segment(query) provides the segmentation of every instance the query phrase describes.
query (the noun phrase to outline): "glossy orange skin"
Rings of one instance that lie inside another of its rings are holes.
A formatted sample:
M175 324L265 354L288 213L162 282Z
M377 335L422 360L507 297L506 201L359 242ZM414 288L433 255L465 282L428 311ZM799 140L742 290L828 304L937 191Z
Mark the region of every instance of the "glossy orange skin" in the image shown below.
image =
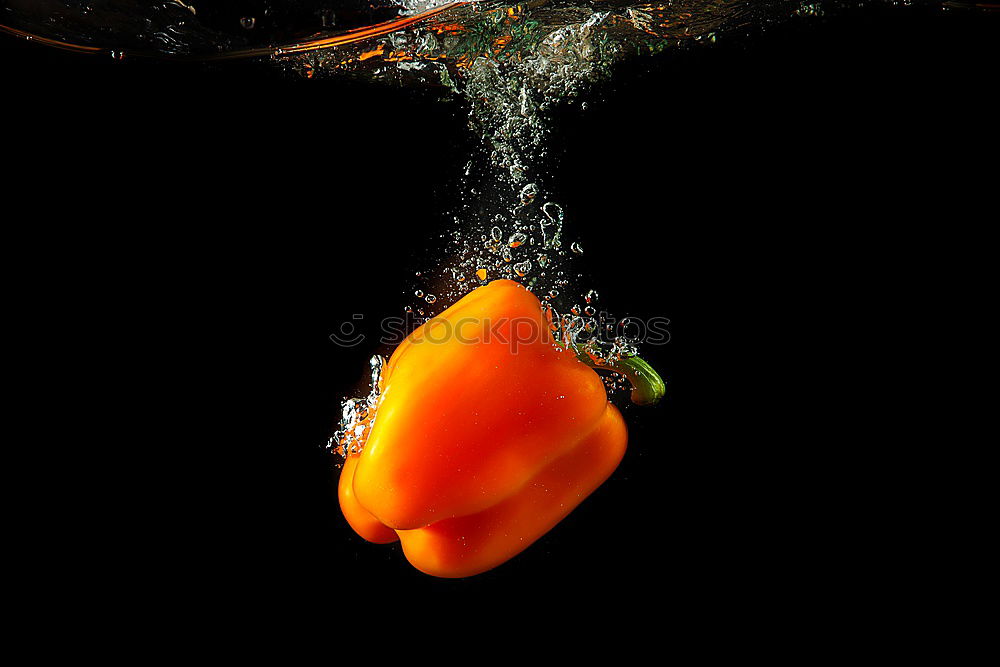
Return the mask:
M363 507L359 503L354 495L353 488L354 473L360 457L356 455L347 457L342 470L338 486L338 495L342 511L347 521L356 532L367 541L380 544L394 542L399 539L395 531L382 523Z
M609 403L600 377L571 353L553 347L549 323L537 298L516 282L501 279L475 290L416 331L398 347L383 370L383 390L375 424L361 454L348 458L339 485L340 504L347 520L368 541L387 542L398 536L409 562L422 571L439 577L464 577L488 570L510 559L548 531L612 474L624 454L628 435L619 411Z

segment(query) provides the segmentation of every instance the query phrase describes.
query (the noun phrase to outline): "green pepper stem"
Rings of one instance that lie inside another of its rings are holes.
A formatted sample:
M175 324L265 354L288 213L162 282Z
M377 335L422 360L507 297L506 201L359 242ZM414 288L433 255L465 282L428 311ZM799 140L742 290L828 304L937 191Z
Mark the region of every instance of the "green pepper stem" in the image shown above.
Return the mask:
M585 351L577 350L577 357L584 363L598 370L607 370L626 376L632 385L631 399L633 403L643 406L653 405L657 403L664 397L666 390L666 383L656 371L644 360L636 356L623 357L614 361L599 363Z

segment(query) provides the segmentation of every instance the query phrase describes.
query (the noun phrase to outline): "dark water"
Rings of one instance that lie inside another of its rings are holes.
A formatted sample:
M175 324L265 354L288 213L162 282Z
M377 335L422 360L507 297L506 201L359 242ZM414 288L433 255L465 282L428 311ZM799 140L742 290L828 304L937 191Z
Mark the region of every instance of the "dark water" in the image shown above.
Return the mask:
M572 602L595 622L606 613L667 634L708 638L737 618L766 616L800 624L799 610L834 609L883 567L883 534L860 520L869 507L855 469L878 442L856 422L852 396L871 368L848 355L913 277L894 261L915 252L935 263L921 227L975 219L975 194L989 187L979 159L997 150L989 106L998 38L996 14L867 4L815 19L790 19L744 37L634 61L579 103L554 108L548 150L538 164L587 248L582 270L620 313L669 316L673 341L643 353L669 381L667 402L654 410L628 409L630 453L612 479L546 537L507 565L470 580L439 582L413 571L396 548L367 545L353 535L336 508L334 462L322 448L343 399L362 381L372 348L338 349L326 337L353 314L396 314L405 304L435 236L450 229L446 212L467 192L454 177L479 149L460 99L330 77L310 81L260 63L198 64L88 58L4 38L0 60L6 90L4 194L10 253L22 264L12 303L40 370L23 385L92 442L67 454L88 479L73 503L59 503L57 549L24 547L77 596L119 596L132 601L170 600L194 615L342 614L356 606L409 611L442 605L455 611L483 601L508 614L521 610L528 598L540 614ZM45 470L67 467L65 449L51 448ZM49 479L35 494L57 499L65 487Z

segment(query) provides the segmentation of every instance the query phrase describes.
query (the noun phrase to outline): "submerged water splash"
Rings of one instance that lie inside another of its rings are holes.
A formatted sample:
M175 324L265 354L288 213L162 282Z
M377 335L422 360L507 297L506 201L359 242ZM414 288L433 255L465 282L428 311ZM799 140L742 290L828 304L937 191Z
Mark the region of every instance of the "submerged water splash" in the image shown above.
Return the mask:
M583 241L572 236L572 221L544 181L551 111L613 75L615 67L628 59L717 42L789 17L815 17L841 4L833 0L665 0L659 3L630 0L530 0L526 2L405 0L365 3L342 0L305 0L295 3L250 0L261 11L227 16L210 0L105 0L88 4L63 0L8 0L0 13L0 29L58 48L125 58L201 59L266 58L306 78L345 77L430 88L465 99L470 130L480 139L479 151L459 176L463 195L453 211L450 230L428 267L419 272L422 283L407 311L430 318L476 287L498 278L516 279L537 295L550 313L557 343L587 357L597 368L637 354L636 342L623 333L602 331L596 291L584 284L573 260L584 253ZM339 429L327 444L342 457L360 452L374 424L381 392L383 357L372 358L371 392L366 398L345 400ZM608 376L609 388L624 389L621 376ZM946 2L952 8L976 3Z
M343 458L360 453L376 421L377 411L383 388L382 372L386 361L384 357L375 354L370 361L371 370L369 395L362 399L345 399L342 404L342 413L338 429L328 441L327 446L332 452Z

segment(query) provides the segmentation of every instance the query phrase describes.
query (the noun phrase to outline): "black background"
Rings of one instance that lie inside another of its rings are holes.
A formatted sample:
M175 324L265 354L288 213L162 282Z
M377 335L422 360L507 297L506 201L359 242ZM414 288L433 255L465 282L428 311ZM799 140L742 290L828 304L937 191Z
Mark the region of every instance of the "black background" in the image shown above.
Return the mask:
M588 278L616 314L670 317L672 341L644 352L668 381L668 398L656 409L628 408L630 450L616 475L560 525L516 559L484 575L452 582L413 571L397 547L367 545L352 533L338 512L334 460L322 449L343 398L361 387L374 346L339 349L327 337L355 312L371 321L401 312L458 192L456 177L474 150L461 104L418 93L336 80L303 80L265 64L171 65L67 54L0 39L6 172L2 179L10 265L19 267L10 300L19 313L17 330L34 344L32 397L43 397L47 418L66 418L74 447L42 447L49 469L69 472L83 488L60 506L60 538L75 557L60 567L70 584L99 587L122 581L136 600L181 599L192 614L247 608L286 612L313 609L348 616L364 601L407 610L441 603L459 611L475 600L546 614L573 602L581 612L633 619L640 601L656 602L641 617L676 634L729 618L801 610L841 599L862 574L878 571L877 534L860 528L858 463L866 436L852 428L851 397L868 379L850 352L867 341L904 275L892 267L918 225L972 215L962 203L985 186L983 159L992 161L997 15L876 6L777 25L744 38L632 64L589 100L557 111L549 185L585 248ZM37 496L55 498L63 484L50 481ZM888 282L868 282L873 258Z

